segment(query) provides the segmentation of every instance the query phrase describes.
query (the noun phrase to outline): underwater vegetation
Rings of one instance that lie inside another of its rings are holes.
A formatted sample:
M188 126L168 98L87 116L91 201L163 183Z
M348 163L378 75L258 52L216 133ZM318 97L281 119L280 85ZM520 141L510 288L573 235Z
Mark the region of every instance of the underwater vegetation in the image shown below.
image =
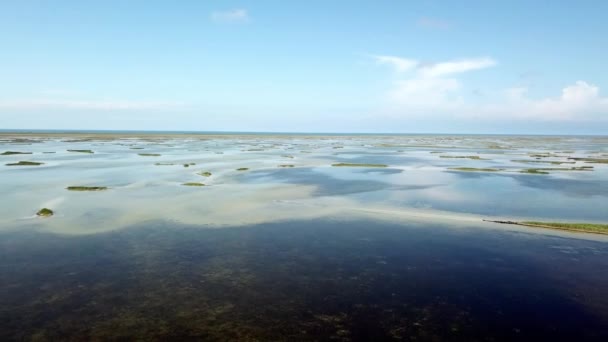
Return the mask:
M469 172L495 172L502 171L505 169L487 168L481 168L461 167L450 167L452 168L448 168L448 170L460 171Z
M55 213L50 209L46 208L42 208L35 214L38 216L45 217L49 217L53 215Z
M204 177L209 177L213 174L211 172L205 171L206 172L200 171L202 172L199 172L196 174Z
M204 183L196 182L185 182L187 183L182 183L183 186L196 186L200 187L201 186L205 186L205 184Z
M161 156L161 154L151 153L138 153L139 156L141 156L156 157Z
M249 170L249 168L244 167L236 169L236 171L245 171Z
M26 152L10 151L6 151L0 154L1 155L19 155L28 154L32 154L32 152Z
M7 166L37 166L45 164L41 162L24 161L20 161L16 163L10 163L4 164Z
M290 168L295 166L292 164L280 164L282 165L278 165L278 167L286 168Z
M92 150L86 149L69 149L66 151L70 152L83 153L93 154L94 152Z
M333 167L379 167L383 168L384 167L388 167L388 165L384 164L380 164L362 163L337 163L330 165Z
M188 167L191 166L196 165L196 163L187 163L183 164L184 167Z
M68 186L66 189L70 191L98 191L107 190L108 188L109 187L101 186Z

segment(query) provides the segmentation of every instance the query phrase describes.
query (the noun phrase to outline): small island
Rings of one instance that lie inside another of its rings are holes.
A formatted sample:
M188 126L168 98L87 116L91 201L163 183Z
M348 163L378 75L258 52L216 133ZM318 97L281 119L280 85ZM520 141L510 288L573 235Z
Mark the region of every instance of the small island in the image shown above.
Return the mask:
M194 186L198 187L205 186L205 184L204 183L196 182L185 182L187 183L182 183L183 186Z
M45 164L41 162L24 161L20 161L15 163L10 163L4 164L7 166L37 166Z
M54 213L51 209L45 208L41 208L36 214L37 216L44 217L49 217L54 215Z
M101 191L109 189L107 188L109 187L101 186L68 186L66 189L70 191Z
M6 151L0 154L1 155L19 155L32 154L32 152L26 152L10 151Z
M540 228L544 228L580 232L602 234L608 234L608 224L586 223L553 222L535 221L521 221L485 220L482 221L497 223L502 224L507 224L524 226Z
M91 154L95 153L91 150L87 149L69 149L66 151L70 152L81 153L85 153Z

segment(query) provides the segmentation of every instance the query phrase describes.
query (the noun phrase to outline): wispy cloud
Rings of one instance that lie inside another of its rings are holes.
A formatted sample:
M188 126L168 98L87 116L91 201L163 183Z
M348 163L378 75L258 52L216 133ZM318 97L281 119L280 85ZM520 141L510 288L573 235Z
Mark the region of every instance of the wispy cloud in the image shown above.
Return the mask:
M398 73L407 77L395 82L393 87L389 92L389 97L392 103L398 106L419 111L431 110L438 107L447 108L453 108L462 104L463 100L459 92L462 87L461 82L454 76L467 72L491 67L497 64L494 59L487 57L457 60L433 63L423 63L414 59L383 55L373 56L378 64L389 65Z
M105 110L152 110L173 109L183 107L184 103L174 102L150 101L123 101L101 100L78 100L34 99L27 99L23 100L0 101L0 110L24 110L47 109Z
M239 23L248 22L250 18L247 9L231 9L233 10L219 11L215 11L211 13L211 19L216 22L227 23Z
M394 70L401 73L416 69L419 77L440 77L452 74L462 73L474 70L478 70L494 66L498 63L494 59L487 57L468 59L462 59L458 60L434 63L423 63L418 60L394 56L382 55L374 55L373 57L378 64L388 65L394 68Z
M387 56L379 55L377 56L373 56L378 64L383 64L388 65L394 68L398 72L405 72L410 70L416 67L420 63L415 60L402 58L393 56Z
M416 21L417 26L425 28L434 29L447 29L451 27L452 25L447 21L441 19L428 17L421 17Z
M428 77L440 77L451 74L462 73L474 70L483 69L494 66L498 63L491 58L485 57L483 58L469 59L465 59L453 61L443 62L421 66L419 69L422 75Z

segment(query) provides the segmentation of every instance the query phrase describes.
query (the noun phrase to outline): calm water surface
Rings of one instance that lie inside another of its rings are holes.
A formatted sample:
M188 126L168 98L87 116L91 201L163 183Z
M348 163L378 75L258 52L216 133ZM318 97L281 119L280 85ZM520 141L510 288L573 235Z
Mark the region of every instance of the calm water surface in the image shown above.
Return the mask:
M166 340L252 340L267 341L332 340L491 341L524 340L608 340L608 239L600 236L496 225L480 221L485 217L608 222L608 164L579 161L570 158L608 158L608 139L599 137L421 136L166 136L54 135L22 136L0 135L0 151L32 152L27 155L0 155L0 340ZM528 168L567 168L593 165L592 171L552 170L545 176L519 172ZM110 187L102 192L70 192L64 188L74 185ZM384 168L330 166L340 162L386 164ZM497 172L458 172L453 167L497 168ZM44 206L56 211L52 218L37 218L35 212ZM20 160L44 162L41 166L5 166ZM186 187L182 182L205 182L205 187ZM68 152L67 149L92 149L92 154ZM213 173L207 178L197 173L206 171ZM138 153L153 153L161 156L142 156Z

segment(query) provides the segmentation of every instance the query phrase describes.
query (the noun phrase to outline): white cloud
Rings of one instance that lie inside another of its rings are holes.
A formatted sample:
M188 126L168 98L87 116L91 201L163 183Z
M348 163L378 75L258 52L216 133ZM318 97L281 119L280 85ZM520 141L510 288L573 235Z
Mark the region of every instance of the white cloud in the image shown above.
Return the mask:
M211 19L216 22L231 23L245 22L249 21L249 15L247 9L231 9L233 10L221 11L216 11L211 13Z
M494 66L497 64L493 59L485 57L484 58L470 59L463 59L461 60L444 62L421 66L420 71L421 75L425 77L439 77L451 74L462 73L470 71L482 69Z
M463 102L462 98L458 92L461 88L461 82L456 78L444 76L458 74L490 67L496 65L495 61L488 57L472 59L466 59L435 63L421 63L416 60L392 56L374 56L376 63L390 65L399 73L404 73L411 70L415 70L410 78L397 81L389 94L390 101L400 106L406 106L410 109L430 109L438 107L446 107L453 108Z
M394 118L442 118L488 120L492 121L509 120L558 121L581 121L598 120L608 123L608 97L602 97L598 86L580 80L563 88L560 95L551 97L530 98L526 87L517 87L506 89L502 96L490 98L492 102L480 102L479 98L468 102L463 91L464 85L456 76L472 71L493 67L498 64L494 59L487 57L440 62L431 64L421 63L416 60L384 55L385 56L373 56L377 63L391 66L400 75L410 75L395 82L388 92L389 108L388 114Z
M133 101L85 100L66 100L44 99L28 99L24 100L0 101L0 110L25 110L48 109L67 109L90 110L148 110L169 109L183 107L183 103L173 102L147 101Z
M507 91L507 101L505 105L502 109L494 108L488 112L500 115L508 115L513 118L543 120L578 120L601 119L608 120L608 98L599 96L599 87L580 80L571 85L567 86L562 89L561 96L553 97L547 97L539 99L532 99L527 96L527 88L512 88Z

